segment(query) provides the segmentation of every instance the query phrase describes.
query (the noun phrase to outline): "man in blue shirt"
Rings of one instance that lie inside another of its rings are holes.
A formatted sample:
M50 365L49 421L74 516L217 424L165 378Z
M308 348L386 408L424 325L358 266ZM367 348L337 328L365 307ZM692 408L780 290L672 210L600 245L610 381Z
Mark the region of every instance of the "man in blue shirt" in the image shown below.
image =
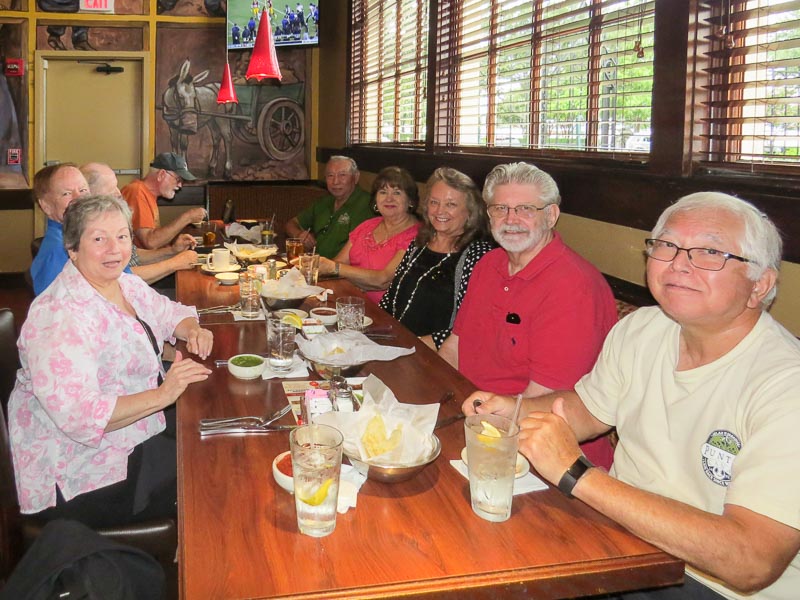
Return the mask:
M33 281L34 293L39 296L60 273L68 260L68 255L63 242L63 231L62 227L64 212L73 199L90 195L90 189L85 177L74 163L62 163L45 167L35 174L33 185L34 193L41 208L47 217L47 229L39 250L31 266L31 276ZM131 273L129 265L124 271Z
M68 255L64 247L62 225L64 212L72 200L89 194L89 185L76 165L72 163L62 163L45 167L35 174L33 190L40 207L47 217L47 229L40 248L31 266L31 274L36 296L44 291L62 270L68 259Z

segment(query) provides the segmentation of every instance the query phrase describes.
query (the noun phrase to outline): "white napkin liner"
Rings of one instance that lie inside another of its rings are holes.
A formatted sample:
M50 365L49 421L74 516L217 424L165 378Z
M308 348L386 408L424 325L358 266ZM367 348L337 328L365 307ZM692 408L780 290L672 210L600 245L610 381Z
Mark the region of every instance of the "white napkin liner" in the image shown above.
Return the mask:
M262 379L285 378L307 377L309 374L305 361L299 356L295 355L293 358L293 362L289 371L285 373L277 373L269 366L268 359L262 374Z
M295 266L282 277L276 280L267 280L262 282L261 295L266 297L282 299L294 299L305 298L323 293L327 290L319 286L307 286L304 276Z
M548 485L529 471L527 474L519 478L515 478L514 483L513 495L519 495L537 491L543 491L549 489ZM461 459L449 461L451 466L465 478L469 480L468 467Z
M295 340L301 352L307 359L329 365L345 367L376 360L381 361L388 361L415 353L415 348L407 348L381 345L370 339L361 332L347 330L318 335L311 340L299 337ZM335 348L345 349L344 353L332 354Z

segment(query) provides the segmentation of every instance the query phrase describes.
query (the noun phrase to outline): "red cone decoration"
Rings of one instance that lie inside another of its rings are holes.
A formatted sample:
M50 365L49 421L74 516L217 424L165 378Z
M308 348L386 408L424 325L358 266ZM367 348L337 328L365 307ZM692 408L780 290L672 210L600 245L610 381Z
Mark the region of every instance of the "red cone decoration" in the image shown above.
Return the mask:
M226 62L220 88L217 99L217 104L238 103L238 100L235 88L233 84L229 65L227 61Z
M282 78L276 53L269 17L266 10L263 10L261 16L254 46L246 75L246 79L254 78L258 81L265 78L276 79L280 81Z

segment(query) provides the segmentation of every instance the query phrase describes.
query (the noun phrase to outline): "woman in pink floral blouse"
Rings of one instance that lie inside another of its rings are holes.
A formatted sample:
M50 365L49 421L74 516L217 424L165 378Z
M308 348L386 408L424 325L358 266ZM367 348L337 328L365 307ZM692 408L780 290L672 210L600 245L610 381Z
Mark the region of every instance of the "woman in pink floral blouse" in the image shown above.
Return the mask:
M367 291L367 297L377 304L394 277L395 271L409 244L416 236L421 223L414 213L419 201L417 185L410 173L400 167L386 167L378 173L373 183L371 195L375 210L382 215L363 222L351 232L347 243L333 260L320 257L320 274L340 275Z
M164 374L161 357L164 340L185 339L187 350L205 360L213 345L213 334L199 326L195 309L175 303L151 289L141 278L122 272L131 255L130 211L124 202L103 195L74 200L65 211L64 241L70 260L52 284L33 301L18 342L22 366L9 402L9 426L19 503L23 513L38 513L43 519L72 518L96 527L124 524L175 513L175 439L164 435L165 421L163 409L173 404L189 384L207 379L210 370L178 352L171 368Z

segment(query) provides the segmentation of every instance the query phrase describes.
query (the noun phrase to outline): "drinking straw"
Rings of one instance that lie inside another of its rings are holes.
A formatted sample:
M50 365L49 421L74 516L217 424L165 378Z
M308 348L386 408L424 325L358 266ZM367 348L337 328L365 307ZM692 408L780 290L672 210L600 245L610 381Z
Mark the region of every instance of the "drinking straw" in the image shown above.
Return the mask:
M519 393L516 399L516 402L513 414L511 419L513 423L516 423L519 415L523 394Z
M274 221L276 217L276 213L273 213L273 215L270 221L270 224L269 231L272 231L274 234Z

